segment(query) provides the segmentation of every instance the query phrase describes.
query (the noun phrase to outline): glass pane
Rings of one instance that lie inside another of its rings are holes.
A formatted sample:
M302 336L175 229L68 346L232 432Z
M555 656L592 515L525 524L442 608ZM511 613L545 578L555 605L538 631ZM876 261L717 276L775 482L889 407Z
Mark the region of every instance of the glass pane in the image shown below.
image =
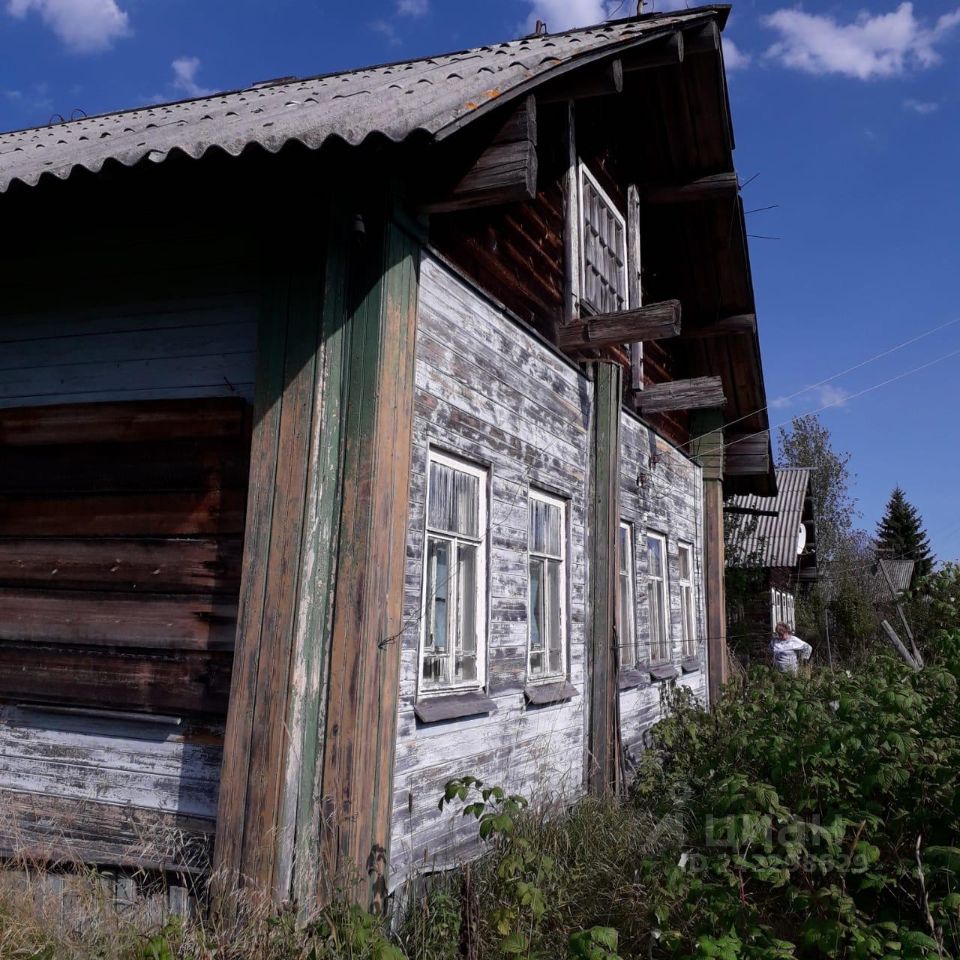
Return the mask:
M648 538L647 544L648 554L648 575L652 577L661 578L663 575L663 557L662 553L663 545L661 541L655 538Z
M621 574L626 573L629 569L629 556L630 552L629 547L629 528L622 526L619 529L619 549L618 553L619 567Z
M457 550L458 570L458 596L459 608L457 646L458 652L468 656L475 655L477 646L476 642L477 636L477 545L460 543Z
M558 674L563 671L562 628L561 618L562 602L562 590L561 565L559 561L547 562L547 574L548 578L546 598L548 603L549 641L549 669L551 673Z
M650 632L651 658L655 661L666 659L664 635L663 613L661 603L661 594L658 582L650 580L648 584L648 590L650 621Z
M479 510L480 482L478 477L433 461L430 465L430 484L428 518L428 526L433 529L471 537L479 537Z
M690 588L683 586L680 591L680 597L682 638L685 652L689 649L691 637L690 620Z
M529 540L531 552L542 553L559 558L561 554L561 511L558 505L531 498L529 502L530 506L529 515Z
M447 648L448 635L448 601L450 590L450 544L446 541L430 538L428 542L428 555L427 559L428 575L426 604L428 620L427 646L437 653L445 652Z
M633 653L634 633L634 621L633 598L629 574L621 574L620 581L620 614L618 626L621 650L621 659L623 663L632 664L635 658Z
M530 647L531 651L537 651L543 648L544 627L543 622L543 571L544 561L534 558L529 563L529 613Z
M690 580L690 550L682 548L679 551L679 576L681 580Z

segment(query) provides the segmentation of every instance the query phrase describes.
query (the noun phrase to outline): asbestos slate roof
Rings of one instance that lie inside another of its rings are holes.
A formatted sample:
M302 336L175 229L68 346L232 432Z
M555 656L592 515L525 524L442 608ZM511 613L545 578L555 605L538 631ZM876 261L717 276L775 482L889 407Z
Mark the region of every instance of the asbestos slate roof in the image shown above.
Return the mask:
M731 497L727 504L739 511L753 511L776 512L776 516L754 516L744 513L733 514L732 518L741 533L735 539L737 557L755 558L762 567L795 567L798 562L797 550L799 529L802 521L809 480L809 468L777 468L776 475L778 492L775 497L744 495ZM735 556L731 556L728 565L733 566L739 565Z
M16 181L34 186L45 173L65 180L78 166L95 173L111 160L129 167L146 158L160 163L176 150L197 159L213 147L235 156L254 143L273 153L292 140L316 150L334 136L354 146L377 134L399 143L417 132L441 140L489 109L575 67L637 45L680 26L725 16L728 8L720 5L669 15L648 15L575 31L526 38L447 55L310 78L260 84L242 90L0 134L0 194Z

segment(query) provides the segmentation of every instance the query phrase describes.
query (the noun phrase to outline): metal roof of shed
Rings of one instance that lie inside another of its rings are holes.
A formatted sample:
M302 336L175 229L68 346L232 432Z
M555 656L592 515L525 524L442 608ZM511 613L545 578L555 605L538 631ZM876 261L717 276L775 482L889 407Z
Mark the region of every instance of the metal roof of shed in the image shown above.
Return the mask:
M375 134L399 143L418 131L431 138L442 139L495 106L577 66L632 47L678 27L713 18L724 20L729 8L721 4L670 15L647 15L560 34L535 36L455 53L305 79L259 84L237 91L0 134L0 194L16 181L34 186L45 173L64 180L78 167L96 173L110 160L129 167L145 159L161 162L176 150L197 159L214 147L236 156L254 143L273 153L292 140L316 150L332 137L356 146Z
M734 519L742 534L736 540L736 550L741 558L753 558L762 567L795 567L798 562L797 544L800 525L802 521L809 482L809 467L776 468L777 492L775 497L744 495L731 497L727 504L737 510ZM737 557L730 557L729 566L738 566ZM764 511L761 515L750 516L753 511Z

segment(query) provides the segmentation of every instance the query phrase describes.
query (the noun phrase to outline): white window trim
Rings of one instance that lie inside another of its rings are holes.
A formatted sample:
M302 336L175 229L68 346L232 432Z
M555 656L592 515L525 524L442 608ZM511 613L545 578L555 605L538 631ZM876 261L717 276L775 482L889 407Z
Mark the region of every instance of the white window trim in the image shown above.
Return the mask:
M630 629L631 633L628 644L624 642L623 636L619 637L620 666L633 667L640 661L637 645L637 607L635 553L635 531L634 526L631 522L621 520L619 527L621 531L625 530L627 534L626 540L627 546L626 570L628 574L630 597L629 609L631 616ZM621 569L624 565L622 559L618 557L618 588L620 587ZM619 630L624 631L622 622ZM621 607L618 603L618 615Z
M558 559L550 555L534 551L530 548L529 535L529 501L527 519L528 552L527 575L528 579L527 600L527 683L534 684L554 682L567 677L568 651L567 605L568 582L567 577L567 499L530 487L528 494L528 501L536 500L560 508L560 606L559 619L560 627L561 667L559 671L534 674L531 670L532 611L530 610L529 569L529 557L540 557L553 560ZM549 651L545 651L545 655L549 663Z
M627 256L628 250L627 224L626 219L611 198L588 168L584 162L580 159L577 189L579 249L579 261L580 288L577 300L591 311L596 309L584 299L584 288L586 272L586 249L584 223L584 179L588 180L619 221L622 227L623 245L622 256L624 288L624 309L630 309L630 285L627 273L629 268Z
M680 594L681 629L681 648L684 658L696 657L699 652L699 638L697 634L697 617L695 607L694 578L694 551L692 545L680 542L678 546L678 582ZM680 562L680 556L686 552L688 559L688 578L682 577L682 566ZM683 591L687 589L687 601L686 617L684 617Z
M644 548L647 553L647 576L648 582L655 579L650 575L649 562L649 553L647 542L652 539L658 541L661 545L661 576L656 580L659 581L662 636L666 647L666 653L664 657L654 656L652 622L653 610L648 610L649 616L648 658L651 665L658 665L670 662L672 655L672 633L670 627L669 560L667 550L667 538L662 534L652 531L647 531L645 537Z
M487 599L487 556L486 545L487 527L488 469L431 447L428 451L426 469L426 497L424 503L424 531L422 557L421 629L419 642L417 684L418 699L467 690L483 689L486 681ZM423 675L428 625L427 605L428 583L428 545L431 537L452 542L460 540L477 545L476 608L476 636L477 679L460 683L426 684ZM476 477L479 483L478 512L478 538L454 536L444 531L432 531L429 525L430 485L431 463L443 465Z

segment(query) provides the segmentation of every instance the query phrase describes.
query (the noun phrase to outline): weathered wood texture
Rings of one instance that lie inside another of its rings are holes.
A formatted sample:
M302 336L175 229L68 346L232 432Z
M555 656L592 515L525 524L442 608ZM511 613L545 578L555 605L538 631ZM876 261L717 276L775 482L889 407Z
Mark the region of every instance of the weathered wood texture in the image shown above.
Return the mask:
M619 661L622 671L634 671L638 680L619 692L619 716L623 749L628 768L636 764L645 745L645 734L663 716L663 683L653 683L648 668L650 660L650 613L647 587L648 561L645 540L647 532L659 533L666 539L666 559L670 664L682 672L677 682L689 688L702 703L707 701L707 635L703 576L702 501L700 471L696 464L633 415L625 411L621 413L620 518L631 525L634 541L635 624L636 650L635 655L621 642ZM679 574L679 545L692 548L692 584L695 634L697 639L696 670L684 670L682 665L690 659L683 650ZM618 637L626 636L618 624Z
M249 302L220 300L188 301L152 310L110 308L6 315L0 325L0 408L75 403L181 397L239 396L248 399L252 396L255 361L256 314Z
M56 712L37 707L2 707L0 713L0 856L24 856L40 861L137 866L146 869L204 870L209 866L222 748L222 727L183 725L146 718L121 720L110 717Z
M724 402L723 386L720 377L701 377L687 380L679 380L651 385L637 398L643 415L680 410L692 410L722 406Z
M724 453L725 462L724 473L728 476L742 476L768 473L771 468L771 451L769 430L745 434L727 434Z
M728 678L728 665L726 641L725 553L723 506L724 444L722 427L724 418L719 410L700 411L691 421L691 452L703 469L704 583L705 581L708 640L708 668L711 703L719 698L723 686Z
M588 639L589 731L587 767L589 790L597 796L616 790L618 781L617 670L616 612L618 587L617 542L619 525L620 417L623 393L622 370L618 365L601 361L593 364L595 396L590 442L590 495L588 517Z
M452 212L517 202L533 198L537 189L537 124L536 99L530 94L513 107L499 129L466 174L445 196L426 201L420 205L423 212L434 213Z
M739 191L739 181L736 173L724 173L700 178L683 184L659 186L646 189L644 196L645 202L651 205L660 205L693 202L708 200L730 200L736 197Z
M422 262L416 369L416 399L403 628L400 638L401 664L391 850L391 885L419 870L445 866L480 852L475 828L454 808L440 812L436 803L448 778L467 772L546 802L570 799L583 790L585 732L584 723L585 509L587 446L592 387L589 381L437 260L427 255ZM427 449L430 444L490 468L488 551L487 693L498 711L434 724L418 722L415 716L420 635ZM569 678L581 696L541 706L528 706L525 698L527 646L527 492L531 484L569 498L568 584Z
M225 715L226 685L234 639L248 454L247 405L240 399L195 399L28 407L0 411L0 694L24 700L191 715Z
M681 326L680 318L681 314L679 300L637 307L613 313L589 316L563 326L557 330L557 346L567 352L573 352L637 342L672 338L679 334Z
M756 335L757 329L756 314L733 314L710 320L696 318L691 322L685 323L680 335L683 339L699 339L737 335Z
M414 392L419 242L389 215L382 225L379 240L355 278L360 284L349 307L351 360L341 412L344 456L344 485L340 523L338 570L332 627L322 790L321 858L328 882L363 878L362 893L382 908L387 891L400 659L400 638L404 629L404 594Z
M622 93L624 67L622 59L616 58L591 71L579 71L575 77L564 76L553 83L544 84L537 92L537 100L542 103L565 102L569 100L580 100Z

